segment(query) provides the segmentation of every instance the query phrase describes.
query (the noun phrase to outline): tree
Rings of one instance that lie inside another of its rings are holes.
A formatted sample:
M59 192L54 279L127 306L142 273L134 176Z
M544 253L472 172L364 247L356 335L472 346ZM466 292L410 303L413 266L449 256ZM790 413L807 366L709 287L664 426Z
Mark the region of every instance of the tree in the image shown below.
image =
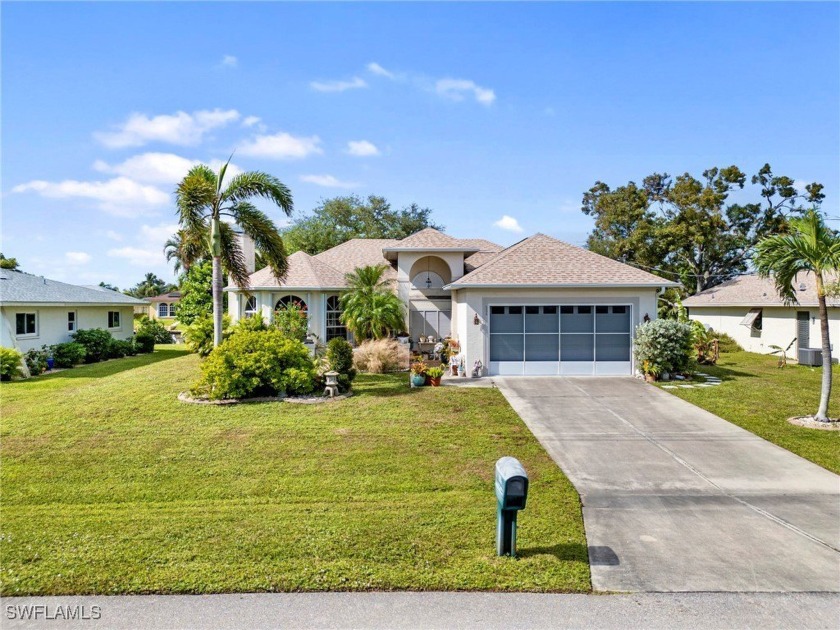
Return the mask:
M326 199L310 215L298 217L292 226L283 233L289 252L301 250L311 255L317 254L354 238L381 238L400 239L428 227L443 229L430 221L431 209L419 207L415 202L400 210L393 210L387 200L382 197L371 195L365 200L355 195Z
M401 300L391 289L391 281L383 277L386 265L360 267L345 276L349 289L341 295L340 300L342 311L341 320L359 342L368 339L381 339L391 332L403 330L405 323L404 307Z
M814 418L826 422L832 383L832 363L828 313L826 300L830 275L840 270L840 234L827 227L823 215L814 207L801 217L791 219L786 233L771 236L761 240L756 247L755 268L762 277L773 277L777 291L787 304L797 304L797 296L794 284L798 273L813 273L816 283L821 330L822 352L822 384L819 408Z
M181 283L181 297L178 304L177 318L180 323L189 326L197 319L201 317L211 317L213 312L212 279L212 264L210 260L195 263L180 277Z
M229 162L221 167L218 174L204 164L194 166L179 184L176 193L180 229L187 240L206 240L212 261L212 286L214 333L214 347L222 342L222 293L223 269L239 288L249 287L248 270L241 249L230 225L222 221L224 217L230 219L248 236L252 239L278 281L284 277L287 269L286 253L281 235L273 221L249 201L255 198L267 199L290 216L293 206L292 193L279 179L263 172L251 171L236 175L225 187L225 176Z
M119 292L119 288L103 281L99 283L99 287L109 290L117 292Z
M15 271L20 271L19 264L16 258L7 258L0 252L0 269L5 269Z
M144 279L132 288L124 292L128 295L138 298L153 297L159 295L164 292L174 290L175 286L167 283L153 273L149 272L145 274Z
M822 184L809 184L803 194L796 190L791 179L783 176L774 176L770 166L766 164L750 181L759 188L763 203L729 204L731 192L744 188L747 177L737 166L707 169L699 180L688 173L672 178L667 174L655 173L645 178L641 187L632 182L613 190L600 180L583 195L582 212L595 218L595 227L586 242L591 250L682 282L690 294L700 292L747 270L754 245L762 238L783 230L789 216L797 216L805 211L802 200L818 205L823 199Z
M183 269L184 272L189 272L191 266L197 262L209 257L208 248L201 234L190 234L187 230L180 229L166 241L164 245L164 252L167 262L173 262L173 269L177 273Z

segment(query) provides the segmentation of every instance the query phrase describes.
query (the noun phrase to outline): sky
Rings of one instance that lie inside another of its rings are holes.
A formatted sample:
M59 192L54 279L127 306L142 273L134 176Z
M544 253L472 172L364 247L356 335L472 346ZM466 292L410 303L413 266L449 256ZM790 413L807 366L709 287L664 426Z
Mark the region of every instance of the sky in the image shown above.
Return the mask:
M235 170L266 170L291 187L296 213L309 213L322 199L348 194L385 196L396 209L414 202L433 210L433 219L456 237L486 238L507 246L537 231L583 245L592 221L580 211L582 194L599 180L615 187L656 172L701 174L708 167L735 164L752 176L765 162L802 185L813 180L825 184L825 209L836 218L840 191L840 6L836 3L532 3L393 3L4 3L2 9L2 253L16 257L25 271L79 284L110 283L127 289L150 271L170 281L175 276L162 255L163 242L176 229L173 189L194 162L217 165L232 154ZM289 221L279 210L262 205L279 225ZM747 198L757 200L757 189L748 187Z

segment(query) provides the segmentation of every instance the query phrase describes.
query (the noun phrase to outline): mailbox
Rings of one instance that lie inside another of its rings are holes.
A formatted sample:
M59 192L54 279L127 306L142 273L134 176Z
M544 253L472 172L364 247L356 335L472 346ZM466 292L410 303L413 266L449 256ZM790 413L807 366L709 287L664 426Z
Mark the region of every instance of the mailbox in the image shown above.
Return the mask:
M497 461L495 468L495 490L497 501L497 555L516 556L516 540L517 518L518 511L523 510L526 504L529 482L527 473L521 463L513 457L503 457Z

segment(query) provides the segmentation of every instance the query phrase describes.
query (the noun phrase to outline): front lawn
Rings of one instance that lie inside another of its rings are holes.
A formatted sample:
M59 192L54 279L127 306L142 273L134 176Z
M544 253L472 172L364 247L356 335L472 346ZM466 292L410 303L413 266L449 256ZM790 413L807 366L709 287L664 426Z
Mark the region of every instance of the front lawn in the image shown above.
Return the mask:
M777 368L777 357L745 352L722 354L717 366L702 366L701 371L720 378L722 382L721 386L690 389L672 389L668 391L723 418L836 473L840 473L840 432L811 429L792 425L786 421L789 417L812 414L817 410L820 392L821 369L790 364L784 369ZM840 416L840 368L834 365L834 384L829 412L830 417Z
M90 366L0 386L2 405L2 516L0 552L2 595L400 589L589 591L587 552L579 502L575 490L496 390L448 388L407 389L407 376L360 376L354 398L318 406L273 403L224 407L185 405L175 398L196 379L198 359L177 346L159 346L156 353ZM528 508L519 518L519 559L495 557L495 515L493 464L503 455L519 456L532 478Z

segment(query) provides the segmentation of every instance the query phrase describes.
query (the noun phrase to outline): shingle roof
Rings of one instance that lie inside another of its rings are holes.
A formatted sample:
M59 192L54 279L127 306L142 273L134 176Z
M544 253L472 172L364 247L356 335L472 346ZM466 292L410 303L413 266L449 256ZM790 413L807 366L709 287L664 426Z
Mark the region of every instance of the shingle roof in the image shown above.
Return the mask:
M396 279L396 271L391 267L391 263L383 256L383 249L399 242L394 239L352 239L348 241L314 256L319 260L329 265L344 274L352 272L357 268L374 265L388 265L383 276L387 279Z
M322 261L302 251L298 251L288 257L288 272L283 282L278 282L270 268L266 267L256 272L250 276L250 287L306 288L340 288L345 286L344 274Z
M484 264L449 285L454 288L477 286L590 286L594 285L615 286L677 286L673 282L584 249L542 234L536 234L506 249Z
M698 307L745 306L751 307L774 306L785 306L783 301L776 290L774 280L770 278L762 278L755 274L739 276L688 298L683 301L684 306L693 308ZM798 304L802 306L818 306L815 275L801 273L797 277L793 285L796 289ZM834 306L840 306L840 298L828 298L828 304ZM804 284L804 291L800 288Z
M157 302L168 301L174 299L180 299L181 295L180 291L173 291L165 293L147 299L151 302Z
M445 234L434 228L426 228L418 232L400 240L396 244L386 247L387 251L394 251L424 249L449 249L467 251L477 251L482 248L473 241L458 239Z
M65 283L21 272L6 270L1 270L0 275L0 304L75 304L108 305L118 304L127 305L141 305L149 302L131 297L119 292L100 288L93 288Z

